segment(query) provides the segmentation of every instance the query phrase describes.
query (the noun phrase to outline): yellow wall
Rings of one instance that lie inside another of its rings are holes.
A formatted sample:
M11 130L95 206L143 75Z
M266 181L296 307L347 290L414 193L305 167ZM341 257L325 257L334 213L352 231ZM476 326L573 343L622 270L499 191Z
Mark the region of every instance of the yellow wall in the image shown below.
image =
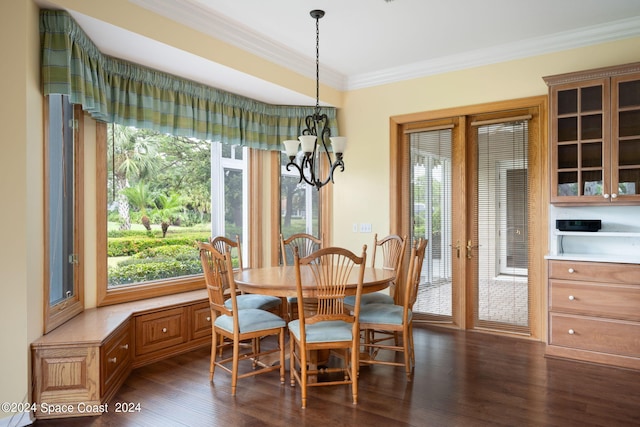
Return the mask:
M42 103L39 87L38 11L32 0L4 0L0 6L1 84L4 102L0 106L0 122L3 128L0 161L0 177L2 244L0 248L0 281L3 296L0 300L0 401L17 402L29 400L30 368L29 346L42 332L43 250L41 244L43 234ZM371 244L373 233L387 234L389 217L389 120L390 116L545 94L546 89L541 76L598 67L640 61L640 38L571 51L354 91L344 94L325 87L320 88L323 99L342 108L339 114L341 133L350 139L345 155L346 171L336 175L333 204L334 209L332 239L335 244L358 250L363 243ZM145 11L124 0L98 1L74 0L49 0L54 4L92 16L177 46L314 97L314 83L308 79L222 43L209 39L203 45L203 35ZM95 306L95 207L91 197L95 188L93 144L93 125L89 123L86 129L86 250L86 306ZM372 233L352 233L352 223L372 223ZM8 422L10 414L0 412L0 425ZM269 215L265 215L264 230L269 228ZM266 192L268 180L264 180Z
M0 349L0 402L16 402L29 401L30 365L29 346L42 332L43 249L41 243L43 234L42 199L43 194L42 163L42 100L39 88L39 61L38 10L30 1L11 0L2 2L0 14L0 40L2 61L0 61L0 85L3 101L0 105L0 128L2 128L0 164L0 192L2 199L0 207L2 241L0 252ZM0 412L0 423L9 419L7 413Z
M364 243L371 244L373 237L372 233L353 233L352 228L353 223L371 223L373 233L384 235L389 233L389 164L389 120L392 116L520 98L547 94L547 87L541 77L561 73L640 61L640 37L622 41L492 65L400 82L377 87L351 91L345 95L343 109L340 116L340 132L349 138L345 154L346 172L337 174L334 189L333 243L356 250Z

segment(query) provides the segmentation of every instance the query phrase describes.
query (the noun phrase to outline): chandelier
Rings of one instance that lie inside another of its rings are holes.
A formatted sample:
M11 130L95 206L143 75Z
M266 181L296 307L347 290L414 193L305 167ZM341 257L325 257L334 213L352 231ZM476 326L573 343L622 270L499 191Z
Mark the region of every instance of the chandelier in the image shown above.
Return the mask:
M316 104L314 113L305 118L306 127L297 140L289 140L283 141L286 153L290 160L286 167L287 171L296 168L300 176L299 183L304 180L307 184L315 186L318 190L329 182L333 182L333 173L339 166L341 171L344 171L343 154L346 143L346 137L331 136L327 114L321 114L319 103L319 19L323 17L325 12L321 10L312 10L309 15L316 20ZM328 166L328 176L321 180L321 158L325 158ZM329 141L335 157L333 160L329 150ZM298 148L300 144L303 155L298 155Z

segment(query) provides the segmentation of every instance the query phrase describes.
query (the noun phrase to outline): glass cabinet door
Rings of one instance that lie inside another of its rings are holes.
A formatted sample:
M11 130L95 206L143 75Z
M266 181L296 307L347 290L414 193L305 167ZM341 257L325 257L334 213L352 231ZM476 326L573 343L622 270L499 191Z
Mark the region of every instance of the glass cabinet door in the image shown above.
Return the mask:
M553 112L552 117L552 202L601 202L610 197L609 150L608 130L609 126L608 112L609 88L608 79L595 80L559 86L552 89Z
M640 75L634 74L625 76L613 77L612 82L612 186L612 202L640 201Z

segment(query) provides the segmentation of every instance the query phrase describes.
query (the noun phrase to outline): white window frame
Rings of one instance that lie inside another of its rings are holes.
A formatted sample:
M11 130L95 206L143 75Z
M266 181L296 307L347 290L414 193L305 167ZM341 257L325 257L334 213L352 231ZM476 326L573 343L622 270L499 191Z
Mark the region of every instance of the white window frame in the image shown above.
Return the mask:
M222 142L211 142L211 230L212 236L225 236L225 199L224 190L225 170L231 169L242 171L243 213L242 212L243 229L241 245L242 245L242 256L243 260L249 260L248 251L249 225L249 185L248 162L249 152L247 148L235 145L231 146L231 158L222 157ZM235 154L238 149L242 149L242 160L235 159Z

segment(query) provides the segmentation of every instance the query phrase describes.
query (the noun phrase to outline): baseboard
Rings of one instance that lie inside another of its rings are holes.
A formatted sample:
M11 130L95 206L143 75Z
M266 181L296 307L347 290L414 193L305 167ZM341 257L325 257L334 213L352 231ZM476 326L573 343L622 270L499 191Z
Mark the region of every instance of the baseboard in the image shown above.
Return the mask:
M35 418L32 412L18 412L20 413L15 413L10 416L4 418L0 418L0 427L22 427L31 425L35 422Z

